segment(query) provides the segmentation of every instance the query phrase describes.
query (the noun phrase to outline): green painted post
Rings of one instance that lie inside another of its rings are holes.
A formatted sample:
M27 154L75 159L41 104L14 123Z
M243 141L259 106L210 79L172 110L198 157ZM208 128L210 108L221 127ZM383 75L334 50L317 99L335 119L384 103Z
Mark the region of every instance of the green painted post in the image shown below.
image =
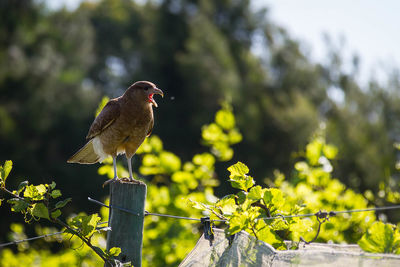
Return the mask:
M109 220L108 224L111 228L107 235L107 251L113 247L120 247L122 251L120 255L117 258L122 262L131 262L136 267L142 267L142 251L143 235L144 213L144 208L145 204L147 187L144 183L136 184L119 181L110 184L110 206L113 206L133 211L137 216L115 208L110 208L109 213Z

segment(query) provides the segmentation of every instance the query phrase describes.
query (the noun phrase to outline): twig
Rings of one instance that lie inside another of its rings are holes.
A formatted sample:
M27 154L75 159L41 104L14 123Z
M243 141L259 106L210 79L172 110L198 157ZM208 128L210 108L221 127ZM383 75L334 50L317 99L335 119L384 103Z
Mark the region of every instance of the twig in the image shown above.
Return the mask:
M98 251L89 241L89 240L82 235L77 231L64 222L57 218L55 221L62 226L66 228L70 231L77 236L91 248L103 261L108 263L112 265L112 262L108 259L106 258L100 253Z
M20 196L15 194L7 189L8 188L2 187L0 189L16 198L23 200L25 199L21 197Z

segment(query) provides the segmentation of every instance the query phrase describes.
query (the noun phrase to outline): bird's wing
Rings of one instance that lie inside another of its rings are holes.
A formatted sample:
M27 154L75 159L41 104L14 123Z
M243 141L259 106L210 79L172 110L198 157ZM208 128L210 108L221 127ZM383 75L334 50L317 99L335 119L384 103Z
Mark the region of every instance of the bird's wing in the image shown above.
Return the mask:
M111 125L119 116L120 114L120 106L117 100L118 99L112 99L107 103L99 114L95 119L92 124L89 130L88 134L86 138L88 139L92 139L94 137L98 135Z
M154 118L152 118L150 122L150 125L147 135L148 138L151 134L153 129L154 123Z

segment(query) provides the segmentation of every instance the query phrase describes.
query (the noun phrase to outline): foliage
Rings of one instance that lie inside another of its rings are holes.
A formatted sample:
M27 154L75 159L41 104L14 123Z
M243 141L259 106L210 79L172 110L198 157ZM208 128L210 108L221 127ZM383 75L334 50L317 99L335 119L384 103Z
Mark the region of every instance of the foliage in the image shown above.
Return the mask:
M229 183L238 192L219 199L214 196L214 189L218 184L215 174L215 165L218 160L230 160L233 153L223 153L215 148L215 144L228 150L233 143L228 137L232 131L238 136L235 140L241 140L241 135L237 129L231 107L225 104L216 114L214 122L202 128L203 143L209 146L212 153L195 154L190 161L184 162L174 153L164 150L163 144L159 137L154 135L147 139L137 152L142 160L138 171L148 179L148 196L146 202L146 210L157 213L165 213L197 218L208 215L213 219L228 219L226 234L231 235L243 230L272 245L278 249L287 249L286 240L298 242L303 238L308 241L314 238L319 224L315 219L297 217L289 218L268 219L268 217L306 213L313 213L319 210L328 211L367 208L369 203L362 195L356 193L331 176L333 171L331 161L335 159L339 153L336 147L326 143L322 135L316 135L306 147L305 151L298 153L303 159L295 164L292 177L288 182L282 173L276 171L274 182L267 180L271 187L264 187L257 185L254 178L249 175L250 169L243 163L239 162L229 167ZM145 219L145 229L143 253L143 266L176 266L194 245L197 240L199 231L198 224L180 220L150 216ZM358 241L361 247L369 251L377 251L383 247L387 250L396 251L397 233L389 226L385 226L383 230L374 224L375 215L371 212L335 216L323 223L316 240L321 242L354 243ZM17 194L11 202L13 211L23 212L28 220L44 218L53 222L61 215L58 211L72 200L68 198L54 203L61 194L54 183L34 186L24 182L11 194ZM95 256L95 251L85 246L75 251L59 251L60 255L66 255L63 262L57 261L55 257L49 256L50 249L31 250L26 242L19 246L20 253L14 254L8 248L1 253L5 266L14 266L11 258L17 258L29 265L34 259L42 264L82 264L101 265L101 260ZM80 236L71 238L71 246L76 247L83 239L90 240L94 247L104 247L104 236L98 233L97 226L101 217L96 214L89 215L79 214L67 220L70 228L65 231ZM99 173L113 177L111 161L99 168ZM23 228L17 225L12 225L14 238L24 238ZM9 171L11 162L6 162L1 170L2 187ZM121 249L113 248L109 252L102 251L104 257L111 258L119 254ZM384 230L390 235L383 241L376 236ZM102 218L106 219L109 211L103 207L100 212ZM126 170L119 165L120 174L127 175ZM222 153L230 157L221 157ZM176 250L170 248L188 248ZM291 247L296 247L296 242ZM361 238L362 234L368 232Z
M400 254L400 235L398 227L378 221L371 225L371 226L358 242L358 245L365 251L375 253L391 253Z
M82 257L90 259L91 262L96 262L93 258L93 254L97 254L104 262L112 263L117 261L112 258L118 255L122 251L118 248L113 248L107 252L90 242L94 234L105 229L97 228L101 218L96 214L87 215L85 214L80 214L69 219L68 224L59 219L62 213L61 209L71 202L71 198L56 201L56 199L62 196L61 190L56 189L56 184L54 181L50 184L29 185L28 181L22 182L16 190L11 191L6 188L6 180L12 168L12 161L6 161L3 166L0 166L0 189L13 197L7 200L11 207L11 212L21 213L24 215L25 223L30 223L41 219L45 219L64 228L63 233L70 236L70 239L78 240L88 246L92 253L86 250L86 255L82 254L78 257L76 255L63 262L56 261L53 257L42 262L41 258L51 252L47 250L40 250L40 252L32 251L25 256L19 256L18 264L10 258L12 254L11 250L7 250L2 251L1 266L17 266L23 263L27 266L32 265L35 260L39 260L40 264L57 262L61 265L66 263L75 264L79 262L84 263ZM13 238L25 238L26 236L23 232L23 226L16 224L12 224ZM25 242L18 246L19 250L24 251L29 247ZM71 241L73 245L77 241Z
M375 215L371 212L356 213L351 215L330 217L322 225L319 233L316 232L320 223L315 219L296 217L283 219L278 216L287 215L314 213L320 210L331 211L368 208L368 202L362 195L356 193L337 180L331 177L332 167L330 160L334 159L338 152L337 148L325 142L322 136L318 136L307 145L304 154L304 161L297 162L292 180L288 182L281 173L277 173L275 180L275 187L265 188L255 184L254 179L248 175L249 169L245 164L238 162L228 168L231 187L241 190L237 193L228 195L211 205L204 203L193 202L194 207L209 211L213 219L220 218L227 219L228 223L226 234L231 235L243 230L261 240L271 244L278 249L286 249L285 240L291 240L298 243L301 238L310 241L315 239L320 242L353 243L357 242L361 236L375 220ZM267 217L279 217L272 220Z

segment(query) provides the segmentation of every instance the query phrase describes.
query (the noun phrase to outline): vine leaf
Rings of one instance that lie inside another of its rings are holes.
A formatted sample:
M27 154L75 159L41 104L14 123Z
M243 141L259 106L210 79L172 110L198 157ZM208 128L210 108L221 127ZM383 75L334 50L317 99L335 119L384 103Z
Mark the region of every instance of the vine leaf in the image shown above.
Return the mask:
M379 221L372 224L370 228L367 231L362 237L358 243L359 246L365 251L375 253L393 253L400 254L400 233L396 230L394 225L384 223Z
M57 202L55 206L55 208L56 208L58 209L63 207L67 204L72 201L72 198L68 198L62 201Z
M12 168L12 161L10 160L6 160L3 166L0 166L0 183L3 188L5 185L6 180Z
M229 176L232 187L243 190L247 192L249 188L251 188L255 183L252 177L247 175L249 171L248 167L244 164L241 162L237 162L237 163L229 167L228 170L230 172L230 176Z
M21 212L28 208L29 204L25 200L17 198L13 198L6 201L13 206L11 206L11 208L12 211L15 212Z
M110 256L114 256L114 257L118 256L121 252L121 248L117 247L113 247L109 250L108 255Z
M32 205L31 212L34 217L44 218L46 219L50 219L49 217L49 213L47 207L42 203L36 203Z

